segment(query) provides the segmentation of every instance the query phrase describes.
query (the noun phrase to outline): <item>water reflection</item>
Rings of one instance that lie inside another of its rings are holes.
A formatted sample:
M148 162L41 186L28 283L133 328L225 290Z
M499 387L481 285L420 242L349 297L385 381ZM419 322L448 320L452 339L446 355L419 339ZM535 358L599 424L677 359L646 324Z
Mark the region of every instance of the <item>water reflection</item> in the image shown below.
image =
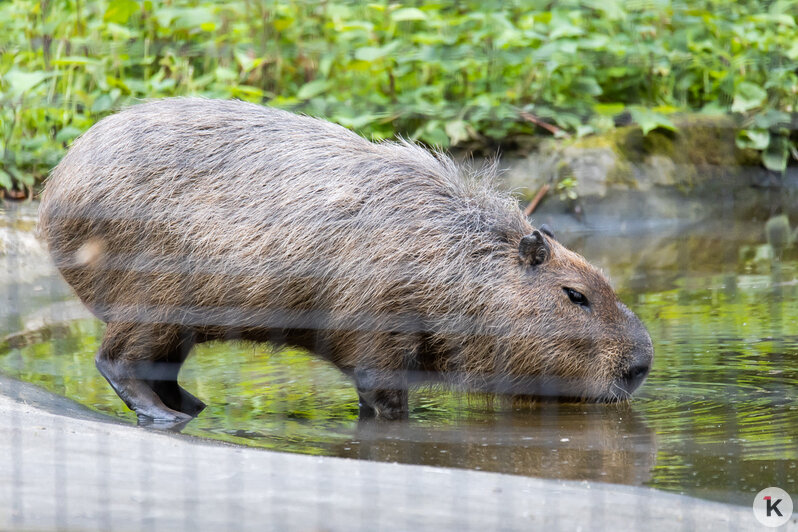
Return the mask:
M422 389L412 395L410 423L357 422L357 398L350 382L328 364L299 351L272 352L268 347L223 343L198 346L181 375L181 384L209 404L208 409L186 427L185 433L282 450L356 458L469 468L554 478L598 480L653 487L747 505L755 492L772 484L798 493L798 306L798 254L793 227L786 230L781 212L748 210L686 226L671 219L644 226L592 219L568 232L568 222L554 218L538 220L559 227L558 237L607 271L625 301L649 327L656 353L653 371L631 405L539 405L517 410L508 405L441 390ZM93 357L104 327L86 316L40 252L28 241L30 213L16 214L16 220L0 223L0 231L18 231L18 243L0 252L0 300L10 303L0 309L0 370L118 418L136 422L94 368ZM798 220L796 213L788 213L787 222Z
M370 421L359 422L353 439L331 448L332 454L345 457L474 469L561 479L598 479L610 482L638 485L650 480L656 456L654 433L631 408L625 405L610 407L550 405L519 411L498 411L493 416L458 422L451 425L415 422L388 424Z

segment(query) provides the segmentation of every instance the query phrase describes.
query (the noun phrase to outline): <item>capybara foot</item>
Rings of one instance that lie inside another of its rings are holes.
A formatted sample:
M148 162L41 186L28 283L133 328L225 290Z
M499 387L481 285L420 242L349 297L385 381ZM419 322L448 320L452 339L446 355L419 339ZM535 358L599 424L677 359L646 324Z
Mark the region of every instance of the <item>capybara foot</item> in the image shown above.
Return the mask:
M166 405L156 393L148 382L137 377L139 372L136 363L128 361L113 361L98 356L95 361L99 371L106 379L126 405L137 414L140 424L172 424L183 423L191 420L193 416L173 409Z
M181 400L178 410L191 416L195 417L206 408L206 404L202 401L181 387L179 387Z
M171 409L195 417L206 407L205 403L184 389L175 381L153 381L152 388L164 404Z
M153 426L162 425L172 425L181 423L184 424L193 419L194 416L174 410L165 406L159 407L154 405L142 408L134 408L138 418L139 425Z
M409 414L407 406L402 407L389 403L376 407L378 421L379 420L393 421L398 420L405 420L409 418Z
M398 378L387 377L376 370L360 368L354 371L354 375L359 396L361 416L368 415L370 409L378 419L389 420L408 419L408 396L406 380L402 377Z
M150 428L158 430L165 430L179 432L195 417L178 412L176 412L168 419L163 417L155 418L139 414L137 418L137 424L142 427Z
M375 409L369 404L366 401L363 397L359 395L358 398L359 399L358 404L358 415L360 420L371 419L375 417L376 413Z

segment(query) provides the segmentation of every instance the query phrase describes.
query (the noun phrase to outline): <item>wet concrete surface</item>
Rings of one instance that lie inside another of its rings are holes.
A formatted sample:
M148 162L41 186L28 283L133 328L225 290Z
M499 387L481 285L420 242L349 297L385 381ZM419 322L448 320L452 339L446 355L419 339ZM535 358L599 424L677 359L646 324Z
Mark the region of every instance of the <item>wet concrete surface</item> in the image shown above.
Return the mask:
M240 447L125 425L25 383L3 378L0 389L0 530L296 530L300 531L449 530L758 530L751 508L716 503L647 489L591 482L558 481L475 471L290 454ZM795 519L788 526L798 530Z

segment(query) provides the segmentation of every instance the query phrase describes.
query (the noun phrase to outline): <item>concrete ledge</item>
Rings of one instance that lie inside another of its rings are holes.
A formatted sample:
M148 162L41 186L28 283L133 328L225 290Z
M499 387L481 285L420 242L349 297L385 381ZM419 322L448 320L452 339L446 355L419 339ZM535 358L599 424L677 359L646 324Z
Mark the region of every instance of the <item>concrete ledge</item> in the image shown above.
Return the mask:
M102 417L76 404L67 417L48 411L46 393L26 384L2 379L0 388L0 530L274 530L279 531L474 530L668 530L746 530L759 528L750 508L725 505L648 489L596 483L555 481L482 472L279 453L227 445L102 421Z

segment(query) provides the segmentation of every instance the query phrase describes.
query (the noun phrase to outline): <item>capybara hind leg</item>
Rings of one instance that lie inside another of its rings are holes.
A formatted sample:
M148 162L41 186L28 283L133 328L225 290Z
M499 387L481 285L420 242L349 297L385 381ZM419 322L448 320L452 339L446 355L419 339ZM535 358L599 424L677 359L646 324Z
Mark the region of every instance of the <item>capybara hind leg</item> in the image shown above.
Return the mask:
M395 373L387 374L383 371L367 368L357 368L354 373L360 404L360 413L362 418L375 416L380 419L390 420L407 419L409 410L408 401L407 379L404 374Z
M150 327L110 323L108 327L100 349L95 360L97 368L128 407L138 415L140 424L173 425L190 420L192 416L168 407L155 392L150 384L153 370L158 366L151 359L157 359L162 352L163 340L169 337L163 331Z

